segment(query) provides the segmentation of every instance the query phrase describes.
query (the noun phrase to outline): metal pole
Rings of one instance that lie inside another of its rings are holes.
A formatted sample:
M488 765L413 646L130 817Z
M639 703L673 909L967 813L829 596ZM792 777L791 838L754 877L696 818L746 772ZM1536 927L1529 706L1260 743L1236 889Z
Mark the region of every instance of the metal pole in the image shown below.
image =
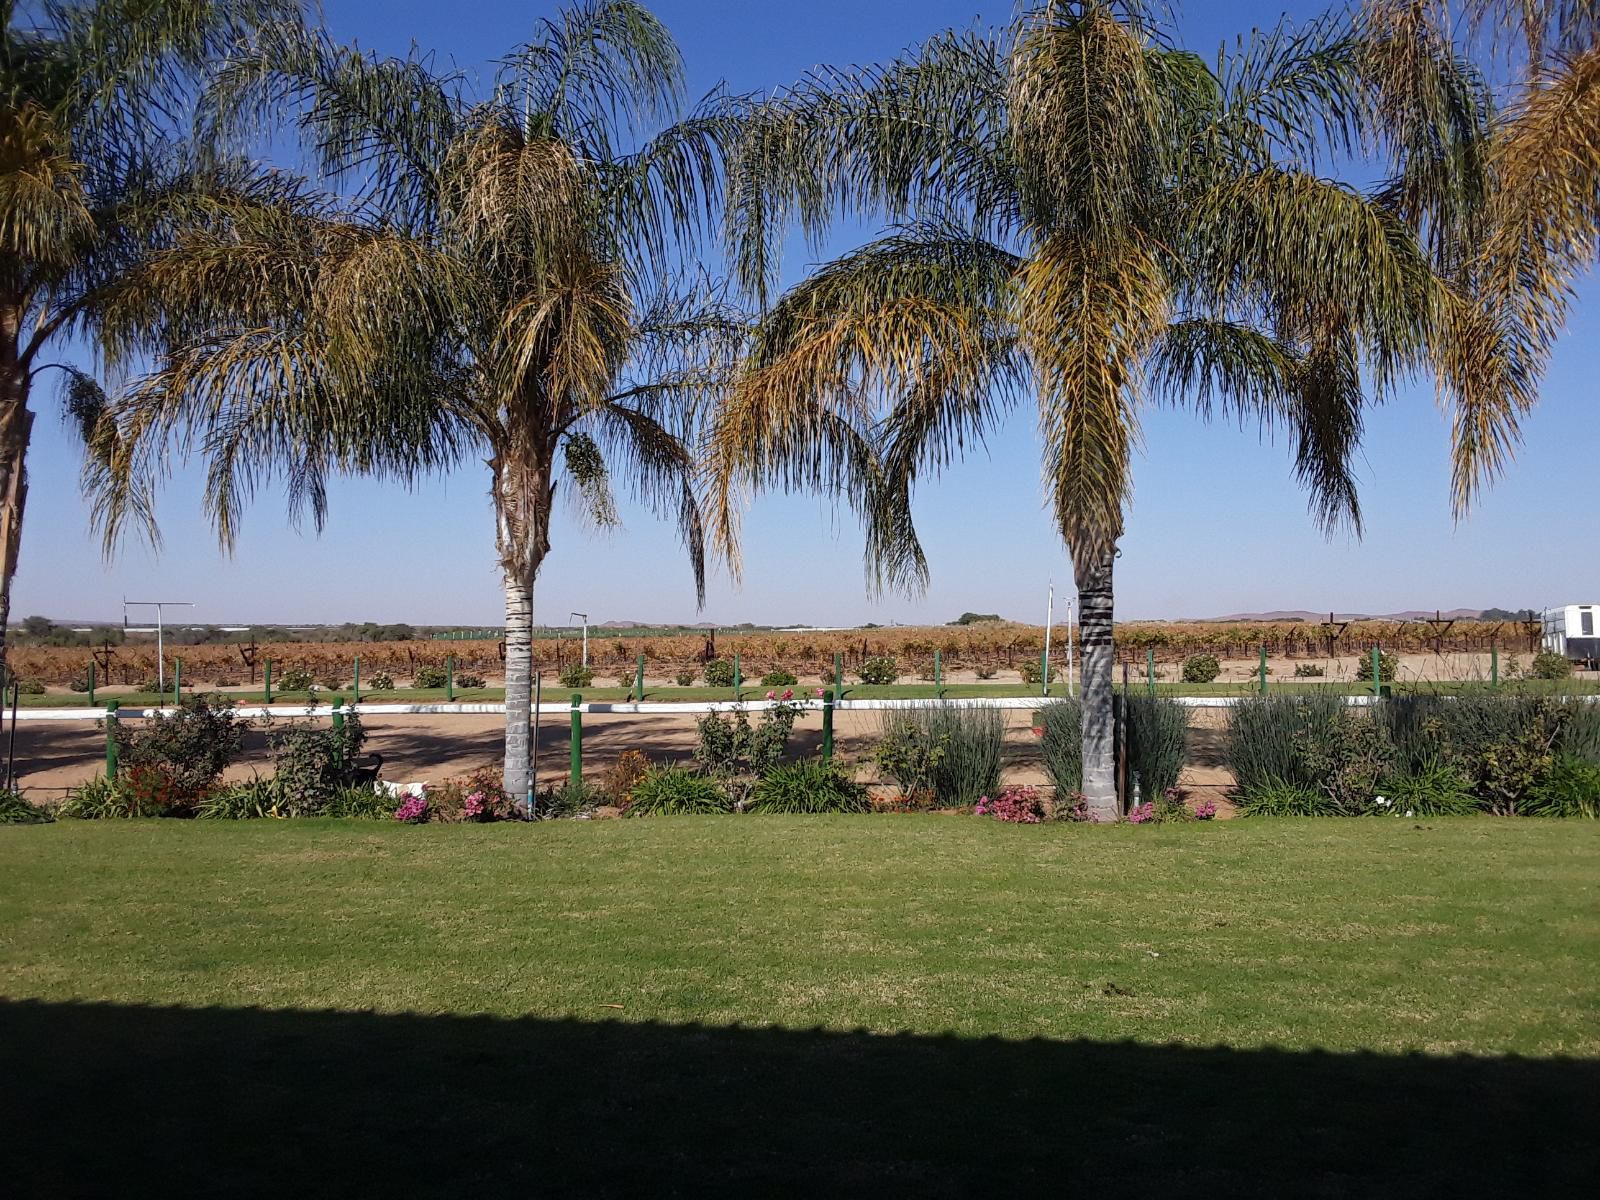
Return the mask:
M581 711L582 697L580 693L573 693L571 701L571 725L569 775L569 786L581 785L582 771L582 720Z
M831 760L834 752L834 713L835 697L832 690L826 690L823 697L822 755L825 760Z
M5 781L7 791L13 790L15 785L14 765L17 715L20 693L20 680L12 683L11 723L10 728L8 754Z
M264 660L264 672L263 676L264 680L265 702L269 705L272 701L272 660L270 656Z
M118 772L119 748L117 739L118 719L118 701L107 701L107 709L105 723L107 737L106 746L106 776L108 780L116 780Z
M88 667L88 702L91 707L95 704L96 676L96 664L92 657Z
M335 696L332 701L332 728L334 733L333 744L333 752L336 766L343 768L342 752L343 746L343 734L345 723L343 711L343 697Z
M839 699L844 697L844 686L842 662L842 654L836 651L834 655L834 675L836 692Z
M156 604L157 612L158 654L158 692L164 695L164 649L163 614L162 606Z
M1147 647L1147 692L1153 698L1156 693L1155 662L1154 647Z
M645 656L641 652L637 655L636 666L636 701L642 703L644 699L644 688Z
M1381 696L1381 653L1378 645L1374 645L1371 649L1370 657L1372 677L1372 694L1376 697Z
M1265 644L1260 647L1259 666L1259 690L1261 695L1266 695L1268 691L1268 675L1267 648Z
M742 679L741 658L739 654L735 652L733 664L734 672L733 679L734 697L736 702L741 701Z
M353 662L353 683L354 703L360 704L360 660L359 655L355 655Z
M1047 696L1049 689L1049 659L1051 643L1053 620L1053 580L1051 580L1048 589L1046 629L1044 647L1041 666L1043 694Z
M175 658L174 690L173 697L174 706L181 704L181 658Z
M934 662L934 679L936 690L936 696L942 699L943 690L942 685L942 659L940 650L936 648Z
M447 670L446 694L447 701L453 701L455 698L454 685L454 656L447 656L446 668Z

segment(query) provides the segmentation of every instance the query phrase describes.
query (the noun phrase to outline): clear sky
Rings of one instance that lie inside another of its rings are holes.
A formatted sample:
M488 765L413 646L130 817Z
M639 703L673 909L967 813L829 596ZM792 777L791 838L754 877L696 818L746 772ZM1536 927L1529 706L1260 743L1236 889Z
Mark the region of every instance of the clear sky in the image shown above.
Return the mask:
M1593 398L1600 357L1600 290L1587 281L1513 470L1460 525L1449 514L1448 422L1425 379L1371 415L1360 470L1367 531L1362 542L1320 536L1292 479L1290 450L1223 423L1209 428L1180 413L1149 411L1117 582L1120 619L1196 616L1286 608L1355 610L1544 605L1600 600L1599 416ZM247 517L236 555L223 557L200 514L202 476L179 469L159 505L166 542L159 556L131 543L108 565L88 532L76 449L51 411L50 374L40 377L29 502L12 614L105 619L119 615L121 597L196 600L196 620L499 624L503 614L484 468L466 468L410 492L359 480L334 484L330 525L322 535L289 527L280 496L262 495ZM596 539L561 512L535 598L536 621L562 624L575 608L594 619L835 624L948 621L966 609L1042 621L1047 581L1070 587L1071 567L1044 509L1032 415L1021 409L988 449L922 490L916 507L933 577L925 597L869 599L862 582L861 540L849 515L812 496L761 498L746 521L745 580L737 589L717 570L699 619L689 569L671 529L628 507L623 529ZM877 61L945 26L1003 22L1010 5L972 0L811 0L799 4L712 0L657 0L654 6L682 45L695 94L724 79L738 93L790 82L815 64ZM553 4L504 0L322 0L335 36L398 54L414 41L482 78ZM1177 10L1177 41L1209 55L1223 37L1278 22L1284 3L1190 3ZM785 267L791 281L808 265L798 256ZM1291 15L1312 15L1322 6L1294 4Z

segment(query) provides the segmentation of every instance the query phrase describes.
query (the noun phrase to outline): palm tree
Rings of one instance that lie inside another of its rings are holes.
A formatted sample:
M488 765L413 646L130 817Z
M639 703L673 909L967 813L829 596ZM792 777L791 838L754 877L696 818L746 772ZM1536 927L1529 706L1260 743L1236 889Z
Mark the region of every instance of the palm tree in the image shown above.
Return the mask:
M147 219L154 197L181 188L185 170L174 119L207 66L267 22L299 23L298 4L283 0L49 0L20 10L14 0L0 0L0 678L4 678L6 629L28 490L27 461L35 415L30 403L35 378L50 367L62 371L64 407L73 427L91 429L105 401L96 378L76 366L48 360L49 350L68 334L96 328L102 292L159 240L163 229Z
M717 194L725 119L714 103L625 152L623 142L675 111L681 89L681 59L663 26L631 0L590 0L541 25L537 37L508 56L491 99L473 104L422 56L383 61L292 30L220 71L208 94L207 120L226 131L257 114L290 109L327 176L351 183L352 196L330 199L289 178L219 175L209 203L185 209L183 233L123 289L112 311L113 354L154 335L165 349L162 364L118 403L114 432L99 447L100 512L108 538L139 513L170 444L203 444L210 471L206 503L225 547L232 544L241 507L263 480L280 475L320 524L330 471L412 480L477 454L487 463L506 606L506 787L513 796L531 796L528 755L533 589L547 554L559 476L582 516L601 526L617 523L611 480L617 473L644 503L676 519L703 599L703 537L690 448L699 409L731 363L744 326L705 284L675 285L673 251L688 247Z
M887 235L825 265L766 309L740 380L713 424L709 452L715 542L736 562L740 496L765 486L821 488L847 497L864 518L872 582L920 587L927 567L909 517L912 487L984 438L1030 392L1036 397L1045 488L1077 575L1083 636L1084 791L1099 817L1115 814L1112 744L1112 584L1142 406L1149 399L1287 432L1319 523L1361 528L1351 457L1361 437L1363 408L1411 370L1431 365L1460 412L1525 402L1526 360L1515 330L1494 323L1455 268L1481 202L1481 151L1488 113L1481 82L1436 38L1401 59L1382 27L1327 22L1250 37L1215 66L1160 41L1135 7L1051 0L994 34L946 32L884 67L821 72L754 110L730 168L729 249L744 286L765 304L781 238L797 222L816 244L840 215L891 221ZM1320 174L1326 154L1381 149L1392 177L1369 194Z

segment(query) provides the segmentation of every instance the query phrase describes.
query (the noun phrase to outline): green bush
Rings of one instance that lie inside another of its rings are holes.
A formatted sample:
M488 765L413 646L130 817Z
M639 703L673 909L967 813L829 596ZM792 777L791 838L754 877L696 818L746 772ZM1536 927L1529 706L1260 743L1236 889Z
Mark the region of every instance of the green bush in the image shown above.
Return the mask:
M330 672L323 675L321 679L317 681L317 685L321 688L331 692L339 692L347 686L346 678L341 673Z
M775 669L762 677L761 682L763 686L771 688L792 686L798 683L798 677L791 672L781 669Z
M1220 663L1214 655L1201 654L1187 657L1183 663L1182 678L1184 682L1201 684L1213 682L1219 675L1221 670Z
M276 690L287 693L309 692L313 688L314 680L312 672L308 669L300 667L292 667L283 671L277 682Z
M1331 807L1327 796L1309 787L1280 779L1268 777L1255 782L1238 794L1238 809L1243 816L1318 816L1331 815Z
M144 769L158 772L169 782L180 806L198 799L221 775L237 756L242 746L246 723L238 717L232 701L210 694L195 694L184 698L173 713L157 713L139 724L119 722L116 734L121 764L131 770Z
M1039 710L1037 718L1045 769L1059 799L1081 791L1082 777L1081 705L1079 700L1072 698L1049 702Z
M695 683L696 675L694 671L690 670L682 670L677 673L675 677L675 682L677 686L686 688L691 686Z
M445 667L434 665L423 665L415 668L413 679L413 687L419 689L437 689L444 688L448 681L448 674ZM566 685L569 686L588 686L584 685Z
M1534 657L1528 670L1529 676L1540 679L1555 680L1570 678L1573 671L1573 663L1562 655L1546 651L1538 654Z
M221 820L256 819L287 814L282 813L283 790L278 780L271 777L256 777L249 781L216 789L205 797L197 807L196 816L202 819Z
M46 693L46 685L41 681L29 679L14 680L14 685L19 695L41 695Z
M534 816L535 820L550 820L570 818L585 813L590 813L613 799L602 786L583 781L575 783L568 778L538 793L535 799Z
M369 785L340 788L330 796L322 815L335 818L356 819L391 819L399 804L397 799L379 791L374 787Z
M1317 663L1303 662L1295 665L1294 678L1321 678L1325 676L1325 671L1323 666Z
M1039 686L1042 681L1042 666L1040 660L1031 658L1023 661L1019 669L1022 682L1031 686ZM1058 677L1058 664L1052 660L1049 667L1050 678L1052 682Z
M776 767L761 778L752 792L746 811L775 814L862 813L871 811L866 789L852 780L849 771L833 761L807 760Z
M1530 788L1521 809L1525 815L1549 817L1572 817L1594 819L1600 816L1600 765L1572 755L1559 755L1547 773Z
M1343 698L1331 695L1276 695L1244 697L1231 709L1223 754L1242 794L1272 781L1313 790L1319 782L1306 771L1297 740L1303 728L1332 720L1346 708Z
M1383 802L1381 812L1388 815L1441 816L1469 814L1478 810L1478 801L1464 772L1452 762L1432 759L1413 769L1385 777L1379 784Z
M487 684L486 678L480 675L469 673L461 673L456 676L455 683L458 688L469 690L474 690L486 688Z
M752 726L743 708L737 708L725 715L714 712L706 713L697 723L697 742L693 755L700 767L714 776L726 780L742 775L761 776L776 767L785 753L798 711L797 705L775 702L764 709L760 723Z
M367 690L376 691L389 691L395 689L395 682L393 676L386 672L380 672L370 677L365 686Z
M1168 790L1175 787L1186 758L1188 717L1186 708L1170 698L1130 695L1124 698L1129 765L1143 800L1160 802Z
M1329 813L1355 816L1373 810L1378 780L1393 768L1393 746L1380 723L1348 707L1339 696L1281 696L1247 697L1233 708L1226 745L1228 762L1236 781L1242 806L1257 811L1300 810L1290 793L1319 792ZM1268 800L1253 803L1257 789L1271 794Z
M1397 677L1399 663L1398 655L1380 651L1379 658L1379 683L1392 683ZM1364 653L1357 659L1356 680L1372 684L1372 659L1370 653Z
M887 685L895 683L899 676L899 672L896 660L888 656L877 656L865 660L859 669L858 676L863 685Z
M47 823L55 819L48 811L27 801L16 789L0 790L0 825L9 825Z
M276 754L274 786L278 789L279 815L299 817L322 814L336 794L349 786L352 761L360 752L366 737L359 715L353 712L345 715L342 727L324 726L314 722L292 723L273 730L268 740Z
M732 687L734 682L734 668L730 662L718 659L707 663L703 670L704 679L708 686L716 688L725 688Z
M76 693L86 693L89 689L89 682L87 674L75 676L68 684L70 690Z
M74 819L122 819L164 815L161 811L146 802L119 781L100 776L88 783L69 791L66 799L57 811L59 817Z
M997 675L997 668L992 665L986 664L979 664L974 668L974 672L977 679L982 680L992 680Z
M949 702L917 709L891 712L885 718L882 737L874 753L875 760L910 802L938 807L962 807L974 805L981 796L998 791L1002 761L1005 724L1003 712L994 706Z
M710 776L674 765L651 769L634 787L631 802L625 811L627 816L722 814L730 811L730 801L721 784Z

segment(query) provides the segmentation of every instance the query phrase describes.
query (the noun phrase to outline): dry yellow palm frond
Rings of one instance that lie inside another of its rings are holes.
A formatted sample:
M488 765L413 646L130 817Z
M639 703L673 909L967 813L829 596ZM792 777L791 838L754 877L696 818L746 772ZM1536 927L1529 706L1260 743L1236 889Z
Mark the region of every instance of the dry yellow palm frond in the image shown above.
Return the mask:
M82 166L71 157L67 138L48 113L33 104L9 105L0 106L0 251L23 260L58 268L72 264L95 227L82 183Z
M1490 307L1509 317L1521 316L1547 345L1561 331L1571 279L1594 264L1600 227L1600 45L1573 55L1554 57L1533 73L1528 85L1508 110L1492 145L1491 162L1495 183L1491 233L1481 279Z
M1079 559L1110 546L1121 534L1124 503L1130 491L1130 455L1137 438L1141 364L1167 325L1170 301L1167 281L1151 251L1133 238L1111 246L1059 234L1044 241L1020 273L1015 299L1019 337L1032 363L1038 387L1045 479L1059 525Z
M538 289L521 297L508 308L500 325L498 344L498 374L504 395L517 395L529 384L556 404L571 402L584 411L601 406L627 352L633 311L618 265L587 257L566 256L552 262Z

